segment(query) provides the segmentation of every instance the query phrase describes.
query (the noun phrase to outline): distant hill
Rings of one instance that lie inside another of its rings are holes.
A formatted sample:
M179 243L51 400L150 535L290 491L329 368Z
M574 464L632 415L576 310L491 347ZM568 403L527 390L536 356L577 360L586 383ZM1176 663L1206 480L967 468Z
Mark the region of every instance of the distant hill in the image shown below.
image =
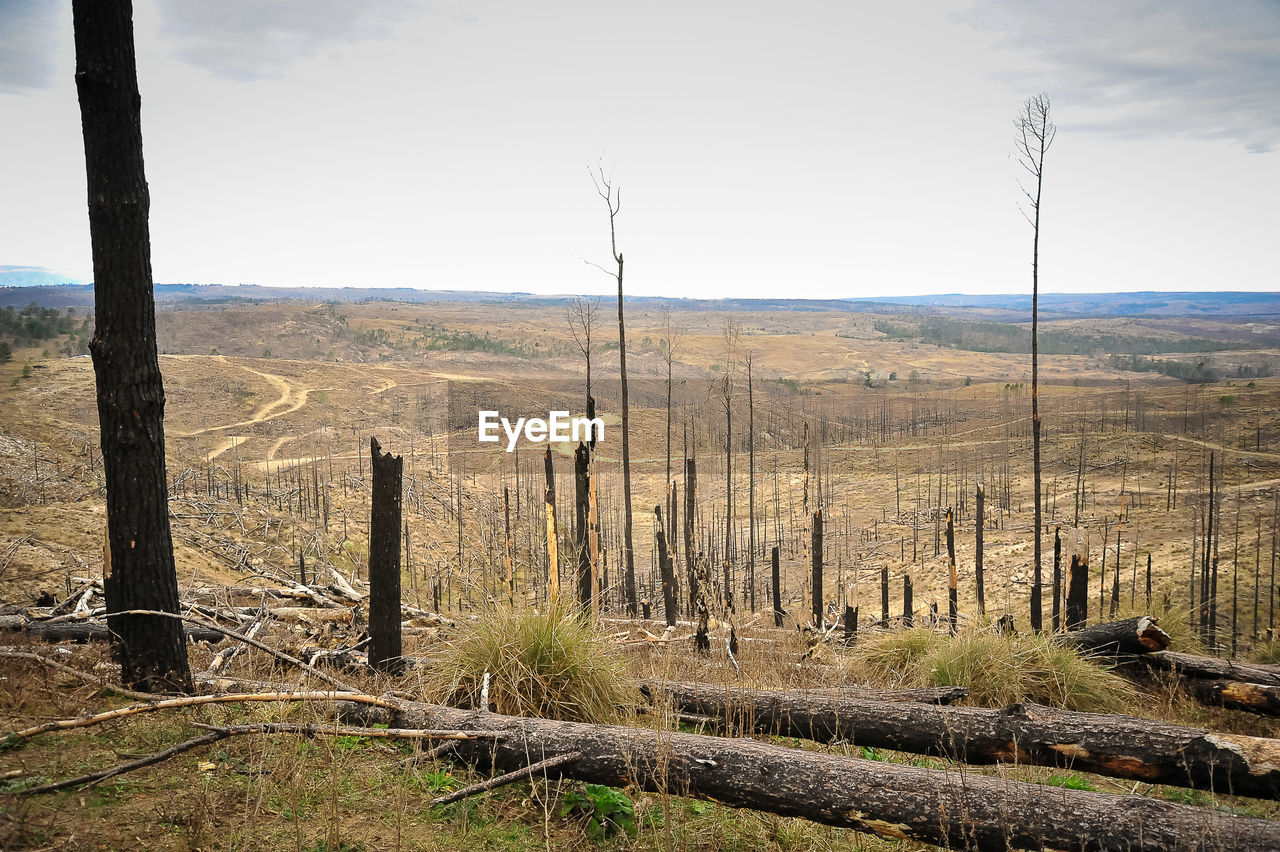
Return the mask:
M815 300L776 298L688 299L664 297L628 297L628 301L655 307L669 306L682 311L786 311L878 313L934 315L960 313L969 318L1017 322L1030 320L1030 294L998 295L941 294L937 295ZM1280 293L1228 292L1149 292L1084 294L1042 294L1039 303L1044 319L1103 317L1191 317L1231 319L1280 317ZM284 300L350 302L395 301L418 303L463 302L542 306L562 304L572 297L478 291L384 288L284 287L253 285L156 284L156 303L169 305L272 302ZM39 267L0 267L0 306L25 306L33 301L42 306L93 306L92 284L53 283L59 277ZM43 286L13 282L38 279Z
M0 265L0 287L6 288L13 287L35 287L62 284L80 284L82 279L66 275L44 267L7 265Z
M1184 316L1253 317L1280 316L1280 293L1265 293L1232 291L1214 292L1146 292L1071 294L1046 293L1040 295L1040 310L1055 317L1124 316ZM876 298L875 303L937 308L951 307L1030 315L1031 294L983 295L946 294L938 295Z

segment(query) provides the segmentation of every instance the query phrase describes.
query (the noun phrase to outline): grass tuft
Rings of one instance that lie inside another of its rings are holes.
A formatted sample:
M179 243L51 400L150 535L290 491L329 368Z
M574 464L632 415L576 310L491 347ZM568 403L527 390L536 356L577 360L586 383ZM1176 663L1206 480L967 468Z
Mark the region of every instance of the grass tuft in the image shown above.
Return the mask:
M460 707L478 707L485 672L490 673L489 700L498 713L575 721L608 722L619 719L619 707L635 701L634 685L626 674L626 661L588 621L563 603L546 611L528 609L498 610L484 616L454 643L427 673L424 686L428 699Z
M868 682L889 687L960 686L970 689L969 704L996 708L1027 701L1074 710L1097 712L1122 712L1136 695L1133 686L1095 660L1058 645L1045 635L1005 635L993 630L971 629L954 636L920 628L884 634L855 647L850 663L851 673Z

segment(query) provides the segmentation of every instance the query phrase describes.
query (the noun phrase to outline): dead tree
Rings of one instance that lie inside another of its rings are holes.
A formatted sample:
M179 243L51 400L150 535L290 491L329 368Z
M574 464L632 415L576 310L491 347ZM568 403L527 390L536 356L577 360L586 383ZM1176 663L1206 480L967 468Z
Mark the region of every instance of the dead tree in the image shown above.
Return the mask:
M549 444L544 453L544 464L545 490L544 496L546 527L546 543L548 559L548 602L555 602L559 595L559 559L558 555L555 477L552 455Z
M1073 553L1070 562L1068 581L1068 592L1066 606L1066 629L1070 631L1084 627L1087 623L1088 599L1088 555Z
M825 605L823 590L823 521L822 512L819 508L813 515L811 542L812 546L811 555L812 572L811 576L812 590L812 613L814 626L819 630L823 628Z
M593 349L592 334L597 321L600 302L599 298L585 298L578 295L566 308L566 318L575 346L584 357L586 374L585 381L585 390L588 401L592 398L591 385L591 361Z
M589 536L591 522L590 513L590 449L586 443L580 442L575 450L575 548L577 556L577 582L578 600L585 613L591 610L594 592L593 588Z
M1034 557L1031 596L1031 628L1038 633L1042 627L1042 610L1041 606L1043 510L1041 484L1041 424L1038 400L1038 268L1041 216L1041 202L1045 156L1056 135L1056 127L1050 118L1050 101L1047 94L1042 93L1027 99L1015 122L1017 132L1016 145L1019 162L1035 181L1034 193L1022 188L1030 206L1031 214L1028 218L1033 227L1033 287L1031 341L1031 357L1034 517Z
M144 168L131 3L74 0L73 15L77 86L84 142L97 323L90 346L95 374L105 488L109 571L103 575L108 612L136 610L179 612L178 590L169 517L164 432L164 392L157 351L149 230L149 194ZM118 615L108 618L124 686L144 692L191 692L192 680L181 625L173 619L141 615Z
M949 565L948 614L949 630L954 636L958 631L958 583L955 553L954 524L952 508L948 507L946 518L946 541Z
M976 490L975 525L975 588L977 599L977 609L980 616L985 615L983 550L984 552L984 523L985 493L983 484L978 484Z
M756 608L756 576L755 572L756 556L755 469L753 370L753 350L748 350L744 360L747 373L748 411L748 480L749 492L748 509L749 531L749 551L747 568L749 597L748 606L753 613Z
M771 578L773 609L775 626L780 628L783 623L783 611L781 602L780 581L780 566L779 545L774 545L771 550Z
M1054 633L1058 633L1061 628L1061 599L1062 583L1061 558L1062 554L1061 527L1055 527L1053 566L1053 583L1051 613L1051 628ZM1150 602L1148 598L1148 607Z
M840 756L751 741L672 732L658 736L650 729L520 718L405 702L385 720L395 728L464 729L502 734L492 742L460 741L451 756L501 772L529 766L531 754L545 759L578 751L582 756L555 769L563 777L612 786L633 786L650 791L680 790L681 795L893 837L959 848L1080 848L1134 852L1220 848L1263 849L1280 847L1280 823L1142 797L1086 792L892 763Z
M634 561L632 499L629 431L629 404L623 288L624 260L622 253L617 250L615 221L620 209L620 189L615 189L600 167L597 173L591 174L598 193L606 203L610 225L611 253L616 266L616 272L604 271L616 278L620 368L622 452L623 470L623 521L624 589L628 614L633 618L639 615Z
M369 555L369 631L370 635L369 664L376 668L393 672L399 669L402 653L401 622L401 592L400 533L402 510L402 479L403 457L381 452L378 439L370 437L372 486Z
M672 420L673 368L675 354L683 333L673 322L672 312L668 309L663 312L665 337L664 335L663 355L666 368L666 493L671 501L672 483L671 466L672 456L671 433ZM675 521L674 502L671 502L671 550L675 551Z
M684 549L689 591L689 613L696 614L701 591L696 563L696 552L694 544L694 525L696 506L697 483L696 460L688 456L685 460L685 479L684 536Z
M661 579L665 618L668 627L675 627L677 612L676 593L673 560L668 550L667 543L668 538L662 517L662 507L659 505L654 508L655 514L659 567Z
M828 743L840 740L861 746L940 756L972 764L1013 763L1069 768L1115 777L1273 799L1280 798L1280 746L1270 738L1218 733L1128 716L1075 712L1026 702L999 709L868 699L849 689L845 693L728 688L721 685L647 680L642 688L651 696L667 697L682 712L723 719L730 729Z
M737 364L737 346L740 332L738 321L726 317L723 328L726 361L721 390L721 399L725 413L726 431L725 435L726 483L725 543L723 561L725 607L728 611L734 609L734 597L735 573L733 569L735 544L734 533L735 498L733 478L733 379Z

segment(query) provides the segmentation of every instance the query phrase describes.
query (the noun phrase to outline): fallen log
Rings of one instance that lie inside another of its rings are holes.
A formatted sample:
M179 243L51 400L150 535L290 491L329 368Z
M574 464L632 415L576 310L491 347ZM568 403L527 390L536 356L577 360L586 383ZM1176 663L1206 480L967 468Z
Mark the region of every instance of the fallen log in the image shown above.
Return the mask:
M853 744L944 757L973 764L1018 763L1068 768L1116 777L1265 798L1280 798L1280 740L1211 732L1126 716L1075 712L1026 703L998 710L872 701L850 697L725 688L706 684L646 681L641 690L670 699L678 710L722 719L733 729L827 742L846 741Z
M1198 702L1211 706L1216 706L1271 716L1280 716L1280 687L1232 680L1215 680L1199 678L1189 678L1185 685Z
M1156 668L1173 671L1185 677L1238 681L1269 686L1280 686L1280 667L1226 660L1219 658L1169 651L1145 655L1139 662L1145 662Z
M82 644L91 641L108 641L110 636L108 627L103 623L84 621L69 621L49 622L27 619L20 616L0 616L0 629L24 633L34 638L51 643L68 641ZM188 625L185 629L186 636L190 640L215 644L222 641L224 636L217 632L197 626Z
M502 772L526 767L528 763L580 751L581 757L554 770L563 777L613 786L634 785L653 792L668 792L886 836L960 848L1033 848L1107 850L1280 849L1280 823L1136 796L1077 791L982 776L825 754L752 741L623 727L520 718L407 702L379 720L401 728L466 729L504 734L492 744L461 741L449 755ZM923 705L897 704L894 709L916 708L939 711Z
M969 695L969 689L965 687L952 686L917 688L887 689L857 685L848 685L836 687L805 688L794 691L804 695L824 695L890 702L912 702L930 704L948 705Z
M1102 623L1057 635L1059 643L1084 651L1113 655L1129 655L1148 654L1165 650L1171 644L1171 637L1161 628L1153 617L1144 615L1119 621Z

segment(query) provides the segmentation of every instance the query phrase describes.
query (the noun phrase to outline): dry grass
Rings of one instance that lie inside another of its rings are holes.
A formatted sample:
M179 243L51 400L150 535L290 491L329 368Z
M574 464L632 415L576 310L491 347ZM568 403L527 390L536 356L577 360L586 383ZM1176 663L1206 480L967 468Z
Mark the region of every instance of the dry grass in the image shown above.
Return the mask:
M989 629L968 629L955 636L918 628L879 636L855 648L847 663L850 672L866 682L891 687L962 686L970 689L969 702L980 706L1001 707L1014 703L1028 701L1080 711L1122 712L1137 694L1133 686L1095 660L1058 645L1045 635L1005 635Z
M490 676L489 700L499 713L601 723L618 720L620 707L635 700L634 685L626 674L626 663L613 645L605 640L589 622L567 605L561 604L544 611L520 608L490 611L440 655L424 677L424 693L429 700L461 707L477 707L486 671Z

